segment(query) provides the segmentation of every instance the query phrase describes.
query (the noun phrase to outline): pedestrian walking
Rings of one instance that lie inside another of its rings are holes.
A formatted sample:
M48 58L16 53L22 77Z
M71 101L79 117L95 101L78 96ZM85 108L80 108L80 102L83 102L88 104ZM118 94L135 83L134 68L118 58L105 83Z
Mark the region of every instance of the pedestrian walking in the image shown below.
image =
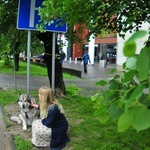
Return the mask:
M43 55L41 54L39 55L40 61L40 63L42 63L43 57Z
M87 66L88 62L91 63L90 60L90 58L87 50L85 50L83 55L82 58L83 63L84 67L84 73L87 73Z
M65 62L66 55L62 49L60 53L60 59L63 67L64 64L64 60Z

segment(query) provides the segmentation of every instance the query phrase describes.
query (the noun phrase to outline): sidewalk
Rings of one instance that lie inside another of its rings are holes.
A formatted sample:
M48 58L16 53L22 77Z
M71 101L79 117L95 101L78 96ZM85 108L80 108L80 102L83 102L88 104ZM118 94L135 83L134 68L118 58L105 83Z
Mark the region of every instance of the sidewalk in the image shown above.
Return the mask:
M92 94L94 94L89 92L95 92L100 88L95 86L95 82L100 80L101 79L107 79L115 75L107 75L107 74L111 69L116 68L116 65L114 64L108 64L106 68L104 68L100 67L98 63L96 63L92 66L93 65L88 65L87 67L88 73L86 74L83 73L83 65L81 65L81 62L77 62L77 64L75 64L75 62L70 63L69 62L65 63L64 67L78 69L78 70L82 70L83 76L83 78L71 79L64 79L65 85L67 86L71 84L75 84L77 86L82 88L84 93ZM7 133L6 126L4 120L2 109L0 106L0 108L0 150L15 150L14 147L12 136ZM15 88L14 79L14 75L2 74L0 72L0 88L5 89L13 89ZM30 80L30 90L38 90L41 86L46 85L44 86L49 86L49 82L48 77L32 77L31 75ZM17 89L26 89L27 87L27 77L25 76L16 75L16 85Z
M73 60L70 64L70 62L66 62L63 67L76 69L77 70L81 70L82 72L82 77L85 78L108 78L108 75L107 74L111 69L116 68L116 64L109 64L105 67L107 68L100 67L98 62L95 62L94 65L89 64L87 65L87 69L88 73L86 75L83 70L84 70L84 67L82 63L81 65L81 61L77 61L77 62L76 64Z

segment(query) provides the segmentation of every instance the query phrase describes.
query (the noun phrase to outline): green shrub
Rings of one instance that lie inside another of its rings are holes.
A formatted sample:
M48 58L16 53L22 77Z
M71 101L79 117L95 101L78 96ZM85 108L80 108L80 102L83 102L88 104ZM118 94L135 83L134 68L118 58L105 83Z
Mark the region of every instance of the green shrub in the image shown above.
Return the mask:
M75 86L77 85L74 84L72 84L66 87L66 94L73 96L77 96L79 92L80 90L81 92L81 88Z

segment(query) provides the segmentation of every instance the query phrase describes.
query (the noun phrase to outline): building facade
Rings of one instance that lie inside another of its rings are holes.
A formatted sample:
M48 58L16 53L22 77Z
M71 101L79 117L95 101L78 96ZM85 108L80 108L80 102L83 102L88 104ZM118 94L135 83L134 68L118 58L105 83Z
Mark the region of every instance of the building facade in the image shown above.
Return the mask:
M99 62L100 59L106 59L108 63L116 63L116 59L117 45L117 36L112 35L108 35L104 37L93 37L95 38L90 41L90 42L86 42L83 44L77 43L73 44L73 60L75 60L75 58L81 59L80 58L82 57L84 50L88 50L92 57L94 57L94 62ZM91 42L93 42L93 48L91 53L90 50L91 50L90 43ZM104 56L103 58L100 58L100 53L102 54L103 52Z

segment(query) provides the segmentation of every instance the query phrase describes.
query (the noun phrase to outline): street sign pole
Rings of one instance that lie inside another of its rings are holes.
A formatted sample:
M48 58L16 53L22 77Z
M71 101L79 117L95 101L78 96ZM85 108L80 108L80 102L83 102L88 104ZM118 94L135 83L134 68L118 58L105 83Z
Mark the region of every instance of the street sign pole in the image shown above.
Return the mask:
M52 44L53 42L52 47L52 84L51 82L52 85L52 89L54 93L55 87L55 46L56 34L57 33L53 32L53 37Z
M27 45L27 94L30 94L30 54L31 40L31 32L32 31L28 30L28 34Z
M27 30L28 32L27 52L27 92L29 95L30 91L30 54L31 36L31 31L33 30L37 30L36 25L40 23L40 17L38 13L38 8L42 6L42 2L45 0L19 0L18 7L17 27L17 29L23 30ZM59 33L63 33L67 32L67 24L62 22L61 18L59 18L53 20L53 23L49 24L48 22L45 26L45 30L51 32L53 32L53 45L52 50L53 48L52 57L52 80L51 87L53 91L55 88L55 51L55 37L56 32ZM59 25L60 24L62 25Z
M14 79L15 87L15 91L17 91L17 87L16 76L16 68L15 59L16 61L15 54L15 49L13 47L13 56L14 66L13 70L14 68Z

